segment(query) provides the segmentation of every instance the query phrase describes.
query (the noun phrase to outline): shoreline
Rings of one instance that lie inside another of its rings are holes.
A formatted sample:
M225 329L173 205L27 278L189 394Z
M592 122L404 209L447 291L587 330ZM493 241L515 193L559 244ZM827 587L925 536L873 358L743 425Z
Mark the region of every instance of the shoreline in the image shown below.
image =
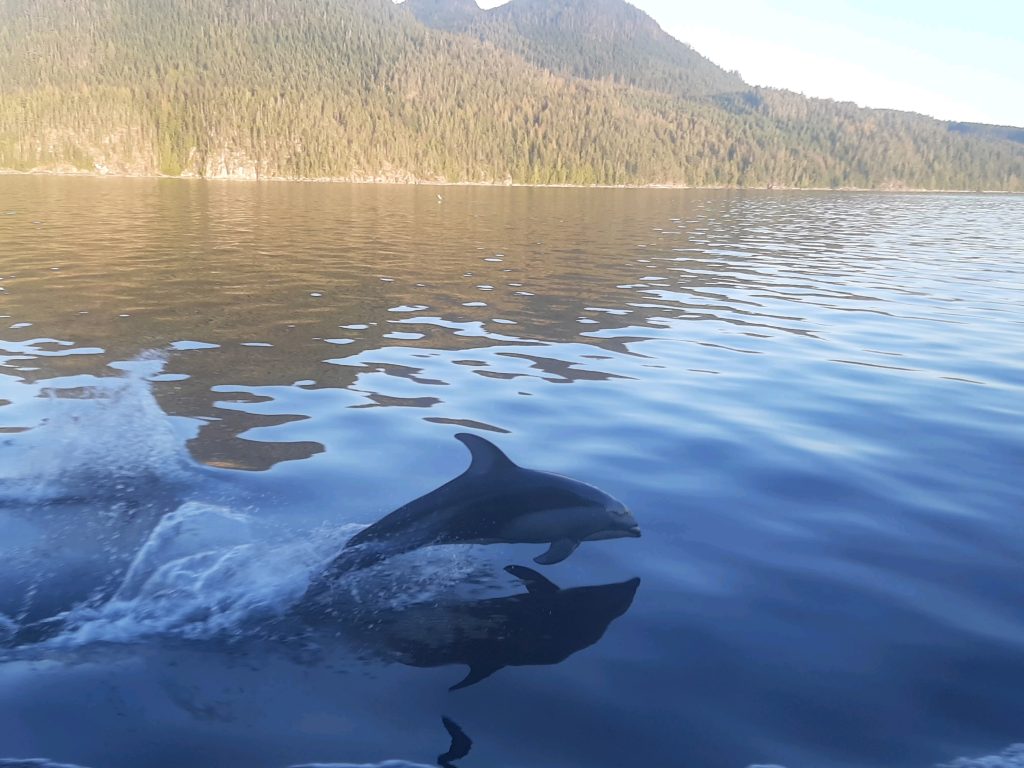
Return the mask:
M769 192L864 192L894 194L949 194L1024 195L1024 191L923 188L835 187L741 186L724 185L716 186L700 186L663 183L641 184L534 184L518 182L474 181L450 181L413 178L359 177L291 178L273 176L259 177L229 175L207 176L192 175L174 176L158 174L125 173L38 168L24 171L0 167L0 176L31 176L126 179L197 181L203 182L339 184L404 186L525 188L548 189L602 189L667 190L675 191L692 190L762 191Z

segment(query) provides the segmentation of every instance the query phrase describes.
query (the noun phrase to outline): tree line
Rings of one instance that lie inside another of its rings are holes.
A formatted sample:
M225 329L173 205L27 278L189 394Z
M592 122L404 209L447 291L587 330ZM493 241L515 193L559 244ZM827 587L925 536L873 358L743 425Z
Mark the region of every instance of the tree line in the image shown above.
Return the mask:
M735 75L688 65L675 49L654 47L659 64L646 74L635 34L617 41L620 60L603 50L595 63L587 45L558 46L560 37L596 33L565 25L546 32L550 39L536 45L430 27L390 0L0 0L0 167L11 169L75 169L134 174L467 181L551 184L658 184L755 186L994 189L1024 189L1024 146L996 132L953 130L945 123L909 113L876 110L743 85ZM559 51L557 62L544 59L553 48ZM615 24L597 30L612 36Z

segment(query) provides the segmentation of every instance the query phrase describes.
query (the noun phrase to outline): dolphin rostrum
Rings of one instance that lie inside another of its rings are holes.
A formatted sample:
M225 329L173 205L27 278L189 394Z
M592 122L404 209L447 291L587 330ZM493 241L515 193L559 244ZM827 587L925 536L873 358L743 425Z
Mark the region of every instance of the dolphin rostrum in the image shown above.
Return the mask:
M543 565L558 563L570 555L582 541L641 536L639 526L624 504L592 486L557 474L520 467L489 441L475 434L461 433L454 435L471 451L471 464L459 477L399 508L353 536L322 575L328 579L353 570L364 568L391 556L434 544L469 543L549 543L547 551L533 559Z

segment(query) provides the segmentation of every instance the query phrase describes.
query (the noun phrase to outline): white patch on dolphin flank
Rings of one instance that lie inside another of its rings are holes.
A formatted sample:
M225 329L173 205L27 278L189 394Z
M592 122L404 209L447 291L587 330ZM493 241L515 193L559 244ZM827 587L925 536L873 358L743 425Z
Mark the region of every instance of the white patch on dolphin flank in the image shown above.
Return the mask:
M502 528L502 537L507 541L540 543L562 538L572 538L580 542L595 533L604 529L607 516L603 509L596 507L575 507L528 513L516 517Z

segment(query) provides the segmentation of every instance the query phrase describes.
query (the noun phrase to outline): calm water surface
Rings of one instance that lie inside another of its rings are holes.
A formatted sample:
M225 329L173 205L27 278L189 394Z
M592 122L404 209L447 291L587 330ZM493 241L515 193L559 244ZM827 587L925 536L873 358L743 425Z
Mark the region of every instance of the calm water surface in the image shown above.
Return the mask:
M788 768L921 768L991 755L989 765L1021 765L1024 707L1024 198L992 196L393 187L0 177L0 671L0 758L43 758L86 766L267 766L400 760L431 765L450 743L440 717L450 717L473 742L463 768L782 765ZM438 547L404 555L350 578L338 613L300 632L289 617L311 579L355 530L462 472L469 456L453 435L467 430L489 437L518 462L597 484L633 509L644 537L585 543L565 563L536 569L562 589L557 600L531 595L502 566L531 563L541 545ZM475 685L449 692L484 645L498 670ZM25 627L57 615L49 630L27 637Z

